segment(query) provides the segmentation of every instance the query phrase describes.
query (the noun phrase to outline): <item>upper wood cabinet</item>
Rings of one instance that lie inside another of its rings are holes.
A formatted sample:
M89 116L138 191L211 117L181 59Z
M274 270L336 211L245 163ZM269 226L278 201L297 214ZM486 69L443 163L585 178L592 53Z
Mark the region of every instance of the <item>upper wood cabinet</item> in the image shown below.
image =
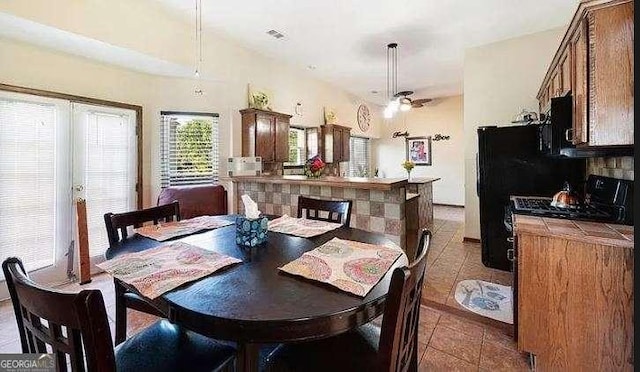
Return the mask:
M574 145L581 145L588 143L588 122L587 109L588 105L587 88L587 76L588 71L587 64L587 51L588 47L587 42L587 21L583 20L578 25L570 44L573 51L574 62L572 70L573 78L573 122L572 127L573 135L571 137Z
M284 114L270 111L254 109L245 109L240 111L242 118L242 156L261 156L264 163L282 163L288 161L288 140L289 124L291 115Z
M572 129L567 134L576 146L606 146L633 145L634 119L634 54L633 50L634 32L634 0L591 0L581 2L546 75L538 93L539 106L542 113L548 111L551 98L571 92L574 101Z
M337 125L327 125L320 125L319 148L319 152L322 159L328 163L335 163L349 161L350 157L350 136L351 128Z
M589 145L596 146L619 145L633 144L634 102L634 52L633 47L634 35L634 13L633 2L626 2L618 5L594 10L588 13L588 89Z

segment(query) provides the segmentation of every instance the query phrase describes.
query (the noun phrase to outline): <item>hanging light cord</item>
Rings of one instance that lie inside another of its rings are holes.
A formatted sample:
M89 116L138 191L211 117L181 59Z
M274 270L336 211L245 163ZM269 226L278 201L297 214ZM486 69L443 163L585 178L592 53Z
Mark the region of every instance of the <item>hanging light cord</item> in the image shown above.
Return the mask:
M201 0L195 0L195 25L196 47L197 51L195 76L199 78L202 59L202 5Z

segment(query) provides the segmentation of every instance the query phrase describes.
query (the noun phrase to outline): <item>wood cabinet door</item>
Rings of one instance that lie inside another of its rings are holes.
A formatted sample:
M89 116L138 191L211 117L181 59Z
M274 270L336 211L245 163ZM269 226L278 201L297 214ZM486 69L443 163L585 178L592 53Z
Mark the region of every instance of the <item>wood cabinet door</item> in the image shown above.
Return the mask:
M350 159L350 130L348 129L342 129L342 161L349 161Z
M634 145L634 31L634 13L633 2L628 2L591 11L588 15L589 25L588 31L589 85L589 146Z
M287 162L289 157L289 145L288 141L289 131L289 119L282 117L275 117L274 123L275 129L274 133L275 147L275 162Z
M573 133L571 137L574 145L586 144L588 141L588 79L587 71L588 72L587 48L588 44L587 35L587 20L585 19L579 25L574 35L571 43L573 52L573 80L572 84L573 90L573 122L572 129Z
M333 127L333 162L339 162L343 161L342 146L342 138L343 133L341 129Z
M559 69L559 67L556 67L555 71L552 76L551 81L551 94L550 98L554 98L560 96L561 86L561 73Z
M571 81L571 44L569 44L565 50L560 60L559 66L560 76L560 95L563 96L568 92L572 90Z
M275 120L273 116L262 114L256 114L256 123L255 146L255 156L258 156L262 157L263 162L273 162L275 159L274 142Z

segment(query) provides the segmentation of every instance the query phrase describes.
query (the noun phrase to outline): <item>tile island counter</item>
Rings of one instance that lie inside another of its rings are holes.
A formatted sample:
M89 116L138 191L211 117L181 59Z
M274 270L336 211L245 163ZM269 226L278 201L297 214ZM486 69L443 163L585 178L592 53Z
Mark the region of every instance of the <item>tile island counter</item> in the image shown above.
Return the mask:
M334 177L309 178L305 176L236 176L223 179L233 183L234 209L237 213L244 213L240 197L245 193L257 202L260 210L265 214L297 216L297 199L301 195L320 199L353 200L353 205L350 226L373 232L382 233L405 250L409 247L410 253L414 250L419 229L433 227L433 217L431 185L438 178L421 178L418 185L429 185L410 189L411 185L406 178L380 178Z

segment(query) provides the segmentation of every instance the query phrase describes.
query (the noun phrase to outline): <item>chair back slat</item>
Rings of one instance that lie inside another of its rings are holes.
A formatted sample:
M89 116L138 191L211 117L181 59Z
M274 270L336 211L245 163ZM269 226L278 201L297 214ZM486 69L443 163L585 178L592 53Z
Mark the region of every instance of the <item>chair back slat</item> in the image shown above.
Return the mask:
M172 203L140 210L116 214L112 213L105 213L104 218L110 247L114 247L122 240L128 238L128 227L140 228L144 223L151 222L155 225L162 222L180 221L180 216L179 203L175 201Z
M352 206L352 201L348 200L328 200L316 199L299 196L298 201L298 218L302 218L304 216L308 219L337 223L341 223L342 225L349 226ZM323 217L321 212L326 213L327 217Z
M84 290L77 294L54 291L40 286L29 278L20 259L13 257L3 261L2 267L15 312L23 353L49 353L54 354L59 372L70 369L75 372L92 371L115 371L115 359L105 307L100 290ZM101 332L99 338L91 336L97 332ZM93 301L98 296L99 302Z
M421 295L426 269L426 259L429 249L432 234L427 230L423 230L418 244L416 258L408 267L396 268L393 273L385 305L380 341L379 354L381 370L402 372L409 371L416 371L418 366L418 327Z

